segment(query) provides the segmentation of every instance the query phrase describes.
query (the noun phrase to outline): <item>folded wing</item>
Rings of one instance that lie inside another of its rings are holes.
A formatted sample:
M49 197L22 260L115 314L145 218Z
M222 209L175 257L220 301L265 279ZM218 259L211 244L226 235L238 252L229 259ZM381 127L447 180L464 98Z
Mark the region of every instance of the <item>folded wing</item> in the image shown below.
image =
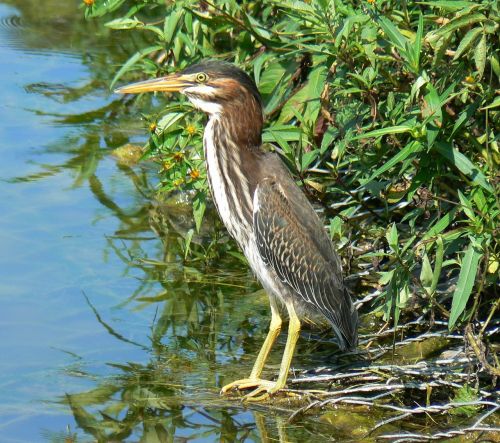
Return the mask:
M280 181L271 176L259 181L254 196L254 232L258 250L265 263L274 270L282 282L289 286L309 308L324 315L332 325L342 348L349 348L356 345L358 316L347 291L344 286L340 261L315 211L302 192L288 176L285 181L280 173Z

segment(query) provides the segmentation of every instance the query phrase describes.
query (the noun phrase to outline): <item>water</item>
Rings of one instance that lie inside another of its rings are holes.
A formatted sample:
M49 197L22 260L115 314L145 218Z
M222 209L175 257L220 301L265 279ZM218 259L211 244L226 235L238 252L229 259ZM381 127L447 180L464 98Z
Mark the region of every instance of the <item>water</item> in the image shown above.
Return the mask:
M286 426L287 415L257 406L248 409L238 401L219 398L220 386L249 372L267 328L269 314L266 299L248 270L237 259L226 255L220 262L183 261L179 238L192 222L189 209L172 201L160 204L153 200L157 169L153 165L128 166L117 162L110 152L125 143L145 142L145 130L138 120L139 108L127 114L121 98L110 94L108 88L114 69L127 58L123 47L135 43L104 29L100 23L82 21L82 11L66 0L0 2L0 284L0 442L72 441L296 441L330 435L330 428L314 419ZM302 342L294 366L326 364L336 345ZM270 357L271 375L276 373L281 355L279 350ZM282 336L277 348L281 350L285 341Z

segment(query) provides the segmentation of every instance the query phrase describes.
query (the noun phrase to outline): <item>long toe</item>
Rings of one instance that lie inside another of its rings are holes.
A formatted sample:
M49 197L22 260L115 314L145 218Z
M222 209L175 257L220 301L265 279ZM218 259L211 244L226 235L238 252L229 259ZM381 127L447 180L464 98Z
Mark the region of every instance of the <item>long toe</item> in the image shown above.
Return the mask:
M220 393L223 395L233 390L243 390L257 387L262 385L261 384L266 381L258 378L243 378L245 379L240 379L226 385L221 389Z
M267 400L273 395L281 391L285 387L275 382L263 380L262 379L262 383L254 390L243 397L243 402L259 402Z

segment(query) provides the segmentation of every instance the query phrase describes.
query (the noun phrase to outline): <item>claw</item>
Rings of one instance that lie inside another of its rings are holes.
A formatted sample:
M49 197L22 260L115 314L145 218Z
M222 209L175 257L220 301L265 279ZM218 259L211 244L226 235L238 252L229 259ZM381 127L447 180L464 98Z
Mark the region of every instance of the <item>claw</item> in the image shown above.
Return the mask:
M292 303L286 304L289 315L289 324L288 335L278 377L274 382L259 378L272 345L276 337L279 333L281 322L277 309L273 303L271 303L272 313L273 315L269 332L257 358L249 378L241 379L226 385L221 390L221 396L234 389L241 390L255 388L253 391L243 396L242 401L247 402L260 402L268 399L274 394L280 391L285 387L291 361L300 330L300 321L296 314ZM297 396L295 394L284 391L287 396Z
M240 379L226 385L221 389L220 394L223 395L230 391L234 389L239 390L243 390L255 387L261 386L264 380L257 378L247 378L243 379Z
M243 397L242 402L258 402L268 400L271 396L273 394L279 391L277 387L275 382L265 381L267 382L262 384L254 390Z
M267 400L273 395L280 391L285 387L279 385L278 382L271 381L255 378L249 378L245 379L241 379L224 386L221 390L221 396L232 390L243 390L252 388L256 388L242 397L242 402L259 402ZM287 396L294 396L297 394L290 393L286 393Z

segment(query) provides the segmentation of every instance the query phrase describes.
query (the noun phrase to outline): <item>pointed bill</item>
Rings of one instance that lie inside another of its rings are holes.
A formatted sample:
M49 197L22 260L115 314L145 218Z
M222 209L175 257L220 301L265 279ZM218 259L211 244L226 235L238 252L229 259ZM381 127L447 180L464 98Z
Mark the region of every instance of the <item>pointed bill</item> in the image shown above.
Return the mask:
M178 92L187 87L192 86L192 81L184 76L177 74L167 76L135 83L118 88L113 92L122 94L131 93L135 94L139 93L159 91L166 92Z

